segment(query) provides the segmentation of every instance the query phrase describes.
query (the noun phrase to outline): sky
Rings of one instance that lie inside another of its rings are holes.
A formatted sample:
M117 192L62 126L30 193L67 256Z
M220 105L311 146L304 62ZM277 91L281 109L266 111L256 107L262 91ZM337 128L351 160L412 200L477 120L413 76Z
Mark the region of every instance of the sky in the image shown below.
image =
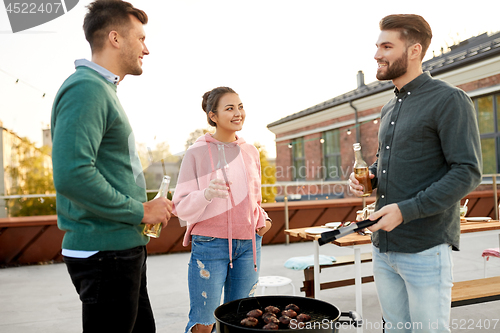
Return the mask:
M438 56L440 48L482 33L500 31L498 0L479 0L459 5L455 2L429 0L397 2L316 0L231 0L169 0L155 1L131 0L132 4L148 13L149 23L145 26L146 42L150 54L144 58L142 76L128 76L119 84L118 95L131 123L137 142L153 148L159 143L168 142L172 154L182 152L190 133L197 129L209 127L200 103L202 94L218 86L228 86L237 91L244 105L247 116L241 135L249 144L258 142L265 147L269 157L275 157L275 135L266 128L268 124L356 88L356 74L360 70L364 71L366 83L376 81L375 43L379 34L378 21L387 14L408 13L423 15L433 30L433 39L425 60L431 58L433 49ZM42 128L48 128L53 99L64 80L74 72L74 60L92 57L81 27L89 0L80 0L75 8L54 20L22 32L12 33L5 8L0 6L0 119L4 127L39 144L42 140Z

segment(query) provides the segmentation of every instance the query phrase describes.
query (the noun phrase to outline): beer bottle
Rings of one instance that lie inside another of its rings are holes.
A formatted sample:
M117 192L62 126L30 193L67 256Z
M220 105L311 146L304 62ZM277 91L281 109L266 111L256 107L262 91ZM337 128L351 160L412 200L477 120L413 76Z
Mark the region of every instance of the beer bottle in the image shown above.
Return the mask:
M158 238L160 235L161 230L162 226L162 222L157 224L146 224L143 230L143 234L151 237ZM158 192L154 199L156 199L162 197L169 199L168 196L169 192L170 176L165 175L163 178Z
M371 180L369 176L369 172L367 163L363 160L361 152L361 147L360 143L353 143L353 147L355 154L354 173L355 177L363 187L363 197L371 195L372 191Z

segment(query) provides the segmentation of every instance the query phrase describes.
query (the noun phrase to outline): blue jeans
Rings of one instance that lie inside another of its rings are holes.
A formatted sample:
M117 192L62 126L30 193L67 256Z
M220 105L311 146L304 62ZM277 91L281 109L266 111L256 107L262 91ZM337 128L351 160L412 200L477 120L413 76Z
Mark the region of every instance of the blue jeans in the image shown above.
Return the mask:
M424 332L429 333L450 332L449 325L451 306L452 272L453 265L450 245L442 244L418 253L402 253L394 252L380 253L379 249L373 246L373 268L376 286L385 324L385 332Z
M145 245L121 251L101 251L88 258L79 258L63 257L70 275L82 303L83 333L94 332L121 332L152 333L156 331L154 318L147 291L146 272L146 263L147 253Z
M214 311L221 303L222 290L224 287L224 303L243 298L254 296L259 274L261 245L262 237L256 234L257 273L254 269L252 240L232 240L233 257L233 268L229 268L229 251L228 240L212 237L193 235L192 240L191 258L189 263L188 276L190 303L189 321L184 332L189 332L195 324L210 325L215 322Z

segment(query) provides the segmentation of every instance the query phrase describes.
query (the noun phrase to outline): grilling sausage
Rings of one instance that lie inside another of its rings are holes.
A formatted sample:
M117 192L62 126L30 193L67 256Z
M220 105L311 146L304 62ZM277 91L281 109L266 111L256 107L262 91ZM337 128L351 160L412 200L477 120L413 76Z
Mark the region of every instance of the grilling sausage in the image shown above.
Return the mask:
M263 326L263 330L277 330L279 329L279 325L274 323L270 323Z
M287 326L290 324L291 318L285 315L279 318L280 323Z
M291 318L295 318L297 315L297 314L294 310L288 309L290 310L286 310L282 311L282 315L285 316L287 316Z
M300 311L300 309L297 305L293 304L290 304L286 306L285 309L286 310L292 310L296 312L297 313L301 312Z
M253 317L248 317L244 319L239 323L243 326L248 327L254 327L258 324L259 320Z
M248 317L258 318L258 317L262 316L263 313L262 310L258 309L256 309L249 311L247 314Z
M262 316L263 321L267 324L270 323L274 323L279 324L280 321L277 319L276 315L269 313L267 313Z
M270 305L265 308L265 312L273 313L276 314L280 312L280 309L277 307Z
M299 314L296 319L297 319L298 322L305 322L310 320L311 318L311 316L307 314L303 313L301 314Z
M262 316L263 319L266 317L272 316L270 317L276 317L276 314L269 312L265 312Z

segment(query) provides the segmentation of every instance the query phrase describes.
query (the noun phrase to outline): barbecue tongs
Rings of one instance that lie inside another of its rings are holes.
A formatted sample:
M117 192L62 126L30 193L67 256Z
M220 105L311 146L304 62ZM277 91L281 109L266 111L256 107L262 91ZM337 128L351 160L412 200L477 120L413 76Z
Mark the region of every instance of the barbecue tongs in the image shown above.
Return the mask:
M332 231L323 232L318 240L319 245L323 245L331 242L337 239L352 233L360 231L363 229L373 225L378 222L381 218L381 217L373 221L368 219L361 221L353 223L346 227L342 227Z

